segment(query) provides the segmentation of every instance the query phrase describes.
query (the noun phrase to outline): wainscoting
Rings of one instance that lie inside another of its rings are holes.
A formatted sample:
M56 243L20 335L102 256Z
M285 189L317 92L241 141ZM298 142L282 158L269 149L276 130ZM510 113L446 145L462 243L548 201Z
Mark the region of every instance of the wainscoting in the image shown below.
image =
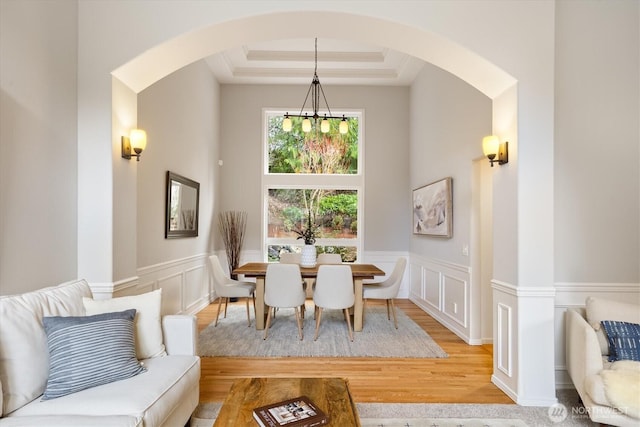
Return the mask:
M145 267L138 269L138 277L121 281L114 284L113 297L117 297L140 294L162 288L162 314L195 314L209 304L211 294L210 290L207 253L194 256Z
M469 344L477 345L482 343L480 337L473 335L473 331L479 329L477 324L478 320L472 316L475 311L472 303L471 272L470 267L456 264L440 260L423 258L413 255L409 264L410 288L409 299ZM475 303L479 305L479 301Z

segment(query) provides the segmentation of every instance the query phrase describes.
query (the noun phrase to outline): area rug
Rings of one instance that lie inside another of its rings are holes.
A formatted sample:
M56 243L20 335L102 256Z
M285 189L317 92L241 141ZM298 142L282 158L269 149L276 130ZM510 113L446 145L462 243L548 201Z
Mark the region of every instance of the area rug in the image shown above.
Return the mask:
M279 309L268 333L268 338L263 340L264 331L257 331L253 322L251 327L247 327L246 310L244 306L230 306L226 318L221 318L216 326L212 323L201 332L198 339L198 355L205 357L331 357L444 358L449 357L427 333L401 310L397 308L398 329L395 329L393 321L388 320L385 307L367 307L365 317L363 331L354 333L354 342L349 341L346 322L341 310L324 310L318 338L314 342L315 322L313 315L313 303L307 302L304 326L304 339L299 341L294 309Z
M566 411L562 419L557 419L557 407L526 407L513 404L439 404L417 403L356 403L362 427L505 427L560 427L597 427L581 409L584 409L575 390L557 390L558 404ZM191 422L191 427L211 427L222 405L220 402L202 403L197 407Z

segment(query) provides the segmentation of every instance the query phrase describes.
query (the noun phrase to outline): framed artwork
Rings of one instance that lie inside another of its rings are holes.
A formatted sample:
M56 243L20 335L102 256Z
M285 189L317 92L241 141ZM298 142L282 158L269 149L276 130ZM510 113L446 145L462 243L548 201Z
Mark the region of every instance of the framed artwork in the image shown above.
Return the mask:
M169 171L167 171L166 190L166 217L165 238L198 237L198 224L199 194L200 184L192 180Z
M413 190L413 233L423 235L450 238L452 237L452 178L448 177Z

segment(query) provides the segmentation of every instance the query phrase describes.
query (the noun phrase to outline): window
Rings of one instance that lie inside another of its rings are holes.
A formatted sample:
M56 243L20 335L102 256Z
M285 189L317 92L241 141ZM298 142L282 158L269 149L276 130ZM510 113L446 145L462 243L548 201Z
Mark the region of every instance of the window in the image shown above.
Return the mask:
M362 121L361 113L345 114L349 123L349 132L343 135L338 132L339 119L330 120L330 131L324 134L314 129L307 133L302 132L299 120L294 119L292 132L283 132L282 125L284 111L265 111L265 164L263 177L264 213L264 241L268 261L277 261L281 252L299 252L304 243L296 232L307 228L309 213L317 236L315 244L318 252L341 253L344 262L356 261L361 248L362 196L363 175L361 166L362 146L359 128Z

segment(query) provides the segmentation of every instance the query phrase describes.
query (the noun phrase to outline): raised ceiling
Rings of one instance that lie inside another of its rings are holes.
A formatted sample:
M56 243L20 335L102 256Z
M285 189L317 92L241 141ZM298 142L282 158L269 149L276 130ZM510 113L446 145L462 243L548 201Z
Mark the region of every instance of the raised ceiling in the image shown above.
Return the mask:
M314 39L287 39L243 45L206 58L207 63L221 84L310 84L313 75L315 58ZM380 46L348 41L318 38L318 75L322 85L370 85L405 86L411 84L425 62L412 56Z

